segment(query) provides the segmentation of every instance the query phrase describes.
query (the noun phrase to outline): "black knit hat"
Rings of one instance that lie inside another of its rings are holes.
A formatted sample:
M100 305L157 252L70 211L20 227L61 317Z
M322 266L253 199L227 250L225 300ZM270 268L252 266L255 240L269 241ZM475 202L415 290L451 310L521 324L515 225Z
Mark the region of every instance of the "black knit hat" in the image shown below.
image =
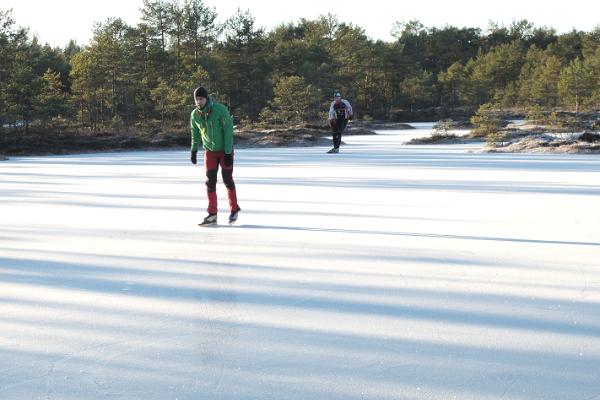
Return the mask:
M199 87L194 90L194 98L199 97L208 98L208 94L207 90L203 87Z

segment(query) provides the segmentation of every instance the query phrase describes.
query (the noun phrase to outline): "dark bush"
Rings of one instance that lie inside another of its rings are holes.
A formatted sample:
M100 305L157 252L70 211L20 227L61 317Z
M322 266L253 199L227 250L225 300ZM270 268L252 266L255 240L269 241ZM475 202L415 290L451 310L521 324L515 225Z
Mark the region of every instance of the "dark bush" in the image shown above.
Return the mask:
M579 140L582 141L589 143L600 142L600 134L588 132L586 130L579 138Z

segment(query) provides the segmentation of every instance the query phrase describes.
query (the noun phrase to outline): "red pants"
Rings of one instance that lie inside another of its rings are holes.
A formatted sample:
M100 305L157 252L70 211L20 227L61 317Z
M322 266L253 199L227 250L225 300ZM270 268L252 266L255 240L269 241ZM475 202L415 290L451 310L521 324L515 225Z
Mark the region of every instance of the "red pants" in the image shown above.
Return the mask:
M223 181L227 189L230 212L235 212L239 210L236 193L235 184L232 176L233 170L233 162L230 166L225 165L224 155L225 155L224 151L210 151L206 150L204 153L204 163L206 174L206 183L208 202L208 214L216 214L218 211L218 206L216 190L217 177L219 166L220 164Z

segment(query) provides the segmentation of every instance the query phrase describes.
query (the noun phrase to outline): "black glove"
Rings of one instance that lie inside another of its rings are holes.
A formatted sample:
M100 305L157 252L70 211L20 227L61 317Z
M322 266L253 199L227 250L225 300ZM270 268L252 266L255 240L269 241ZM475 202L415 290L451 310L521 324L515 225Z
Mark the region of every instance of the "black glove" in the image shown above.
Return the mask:
M193 165L197 164L197 151L193 150L191 152L191 161Z
M224 164L229 167L233 165L233 154L225 154L224 157Z

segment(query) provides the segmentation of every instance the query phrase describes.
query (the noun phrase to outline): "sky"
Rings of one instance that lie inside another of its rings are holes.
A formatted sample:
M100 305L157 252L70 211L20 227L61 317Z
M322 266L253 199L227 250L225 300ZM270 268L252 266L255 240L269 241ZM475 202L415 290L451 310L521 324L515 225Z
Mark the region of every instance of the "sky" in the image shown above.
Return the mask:
M448 25L487 28L491 20L508 26L514 21L526 19L538 26L548 26L563 32L573 29L588 31L600 25L600 5L597 1L583 0L560 1L550 0L543 3L508 0L490 2L470 0L438 1L411 1L377 0L365 1L351 0L339 1L305 0L278 3L273 0L205 0L204 4L216 9L220 23L235 13L238 8L249 10L256 20L256 25L269 30L282 23L297 22L300 18L313 19L329 13L336 15L340 21L363 27L370 38L392 41L391 31L395 23L417 19L427 27ZM98 1L76 0L56 0L40 2L36 0L0 0L0 10L13 9L13 17L20 26L27 27L40 38L41 42L63 47L72 38L80 44L87 44L91 37L94 22L101 22L110 17L119 17L133 26L139 22L142 0L108 0Z

